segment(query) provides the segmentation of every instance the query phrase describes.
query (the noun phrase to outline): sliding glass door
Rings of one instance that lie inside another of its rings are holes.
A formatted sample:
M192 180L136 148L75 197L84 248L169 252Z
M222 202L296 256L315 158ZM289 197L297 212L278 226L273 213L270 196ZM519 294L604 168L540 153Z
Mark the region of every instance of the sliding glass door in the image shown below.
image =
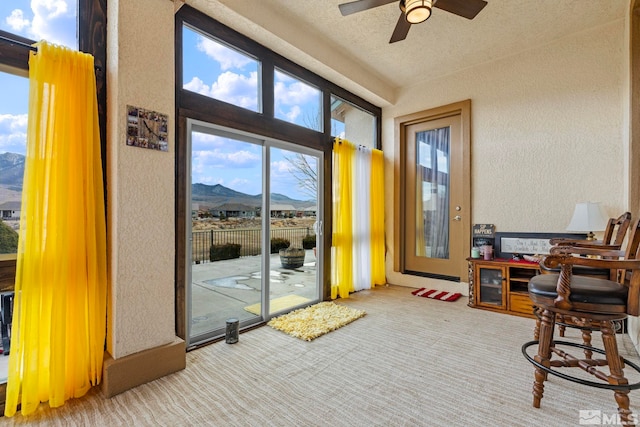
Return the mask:
M322 222L318 215L322 212L318 186L323 154L279 141L274 141L191 120L187 123L190 158L187 212L192 212L187 231L187 308L188 344L193 345L223 336L227 319L238 319L242 328L265 321L274 315L320 300L320 269L316 269L316 261L322 252L319 246L321 239L315 239Z

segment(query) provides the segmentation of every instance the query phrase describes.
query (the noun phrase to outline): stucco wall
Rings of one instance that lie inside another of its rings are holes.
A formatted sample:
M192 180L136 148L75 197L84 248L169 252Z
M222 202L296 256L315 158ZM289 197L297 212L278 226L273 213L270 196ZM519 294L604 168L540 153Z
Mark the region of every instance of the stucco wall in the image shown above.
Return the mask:
M472 99L471 121L472 183L472 223L493 223L498 231L549 232L563 232L570 219L575 203L581 201L600 201L609 215L616 216L626 210L624 165L626 161L623 124L625 107L623 94L627 65L624 19L523 52L412 87L403 88L395 106L383 108L382 138L386 164L386 230L389 251L387 255L388 282L415 287L429 286L432 280L393 272L393 225L395 221L393 207L394 118L400 116L466 99ZM439 281L439 287L466 292L466 285Z
M108 214L110 290L108 312L108 351L115 359L172 342L175 337L174 279L175 243L174 206L175 202L174 179L175 147L174 92L174 4L169 1L147 0L110 0L108 10L108 74L107 78L108 92ZM168 115L169 152L126 146L125 139L127 130L126 105L136 106Z
M562 232L566 226L576 201L601 201L611 216L626 210L624 163L626 159L624 137L624 102L626 56L624 22L620 20L513 56L484 64L437 80L400 90L395 106L383 108L382 137L387 169L386 190L387 275L390 283L416 287L429 286L431 279L393 273L393 188L394 118L400 116L466 99L472 99L472 223L494 223L500 231ZM111 291L109 304L108 351L117 358L172 342L174 338L174 169L175 155L173 2L152 0L110 0L108 14L108 198ZM169 114L169 153L125 146L127 104ZM438 283L440 288L452 287L466 292L465 284Z

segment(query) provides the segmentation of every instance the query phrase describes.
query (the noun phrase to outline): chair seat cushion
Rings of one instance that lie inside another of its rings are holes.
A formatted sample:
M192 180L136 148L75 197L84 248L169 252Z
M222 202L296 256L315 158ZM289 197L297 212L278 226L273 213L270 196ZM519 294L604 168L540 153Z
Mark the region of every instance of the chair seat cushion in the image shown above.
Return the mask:
M606 305L626 305L627 300L628 288L614 281L583 276L573 275L571 282L571 293L569 298L571 302ZM556 290L559 274L542 274L533 277L529 282L528 287L529 292L532 296L555 299L558 296Z

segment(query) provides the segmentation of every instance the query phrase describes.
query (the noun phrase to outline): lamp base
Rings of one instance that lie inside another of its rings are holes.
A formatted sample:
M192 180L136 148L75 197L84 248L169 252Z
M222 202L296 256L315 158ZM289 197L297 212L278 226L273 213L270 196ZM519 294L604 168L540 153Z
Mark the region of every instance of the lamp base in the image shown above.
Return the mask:
M589 241L597 240L595 238L595 234L591 231L587 234L586 240Z

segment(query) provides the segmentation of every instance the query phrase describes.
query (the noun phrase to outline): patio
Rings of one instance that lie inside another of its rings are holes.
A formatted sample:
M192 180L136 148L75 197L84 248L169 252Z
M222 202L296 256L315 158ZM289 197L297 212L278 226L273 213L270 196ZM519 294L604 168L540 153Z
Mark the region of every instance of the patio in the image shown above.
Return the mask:
M192 265L192 308L191 337L224 327L227 318L237 318L241 322L258 318L260 316L247 310L259 308L256 304L261 302L262 287L261 282L261 256L250 256L234 259ZM294 269L282 269L278 254L270 254L270 314L317 300L319 294L316 276L316 260L312 250L306 250L304 266Z

